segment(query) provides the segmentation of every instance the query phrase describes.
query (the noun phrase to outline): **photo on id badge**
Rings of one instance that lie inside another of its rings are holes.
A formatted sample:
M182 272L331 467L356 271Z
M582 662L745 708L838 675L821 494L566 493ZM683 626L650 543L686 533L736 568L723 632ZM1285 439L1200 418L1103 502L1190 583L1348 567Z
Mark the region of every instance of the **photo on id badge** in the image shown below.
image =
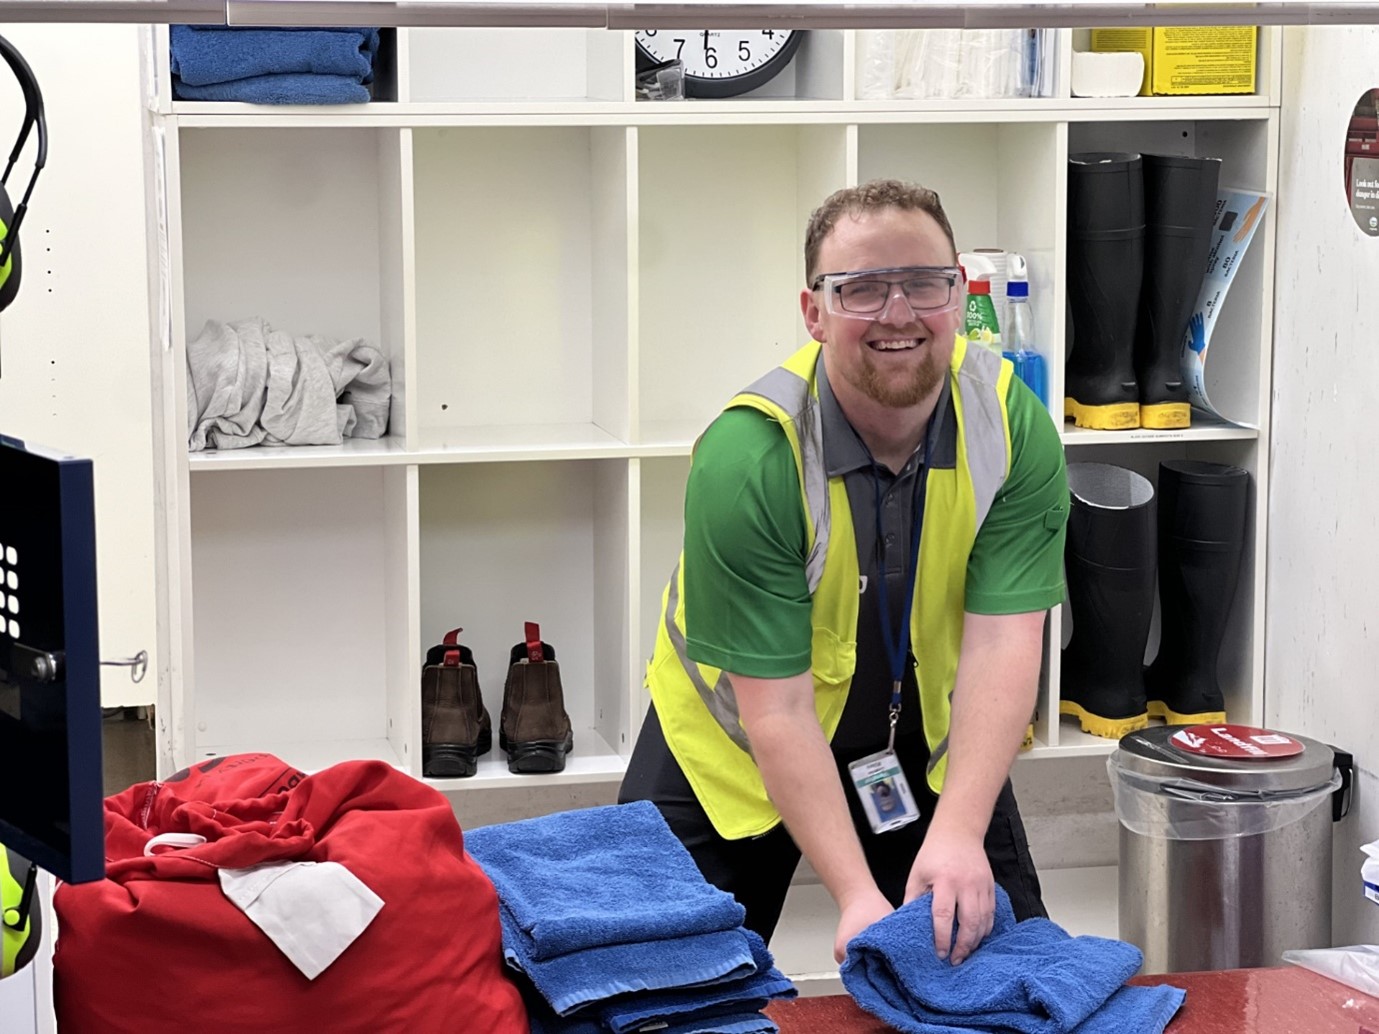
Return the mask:
M849 769L855 789L873 831L879 833L906 825L919 817L918 810L905 776L894 754L888 750L863 758L850 764Z

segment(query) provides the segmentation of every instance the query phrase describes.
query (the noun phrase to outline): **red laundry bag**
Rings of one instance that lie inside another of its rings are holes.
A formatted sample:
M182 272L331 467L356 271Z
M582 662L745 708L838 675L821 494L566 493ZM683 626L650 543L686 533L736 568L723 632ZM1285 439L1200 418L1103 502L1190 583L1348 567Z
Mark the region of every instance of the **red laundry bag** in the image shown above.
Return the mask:
M56 892L55 1007L62 1034L223 1034L379 1032L529 1034L525 1008L503 965L497 896L487 876L464 850L462 832L443 794L381 762L345 762L308 776L268 754L242 754L211 760L163 781L138 784L105 802L107 877L97 883L59 886ZM217 870L285 860L341 863L385 902L366 930L313 981L307 979L262 931L222 893ZM207 838L199 846L143 853L150 838L162 833L191 833Z

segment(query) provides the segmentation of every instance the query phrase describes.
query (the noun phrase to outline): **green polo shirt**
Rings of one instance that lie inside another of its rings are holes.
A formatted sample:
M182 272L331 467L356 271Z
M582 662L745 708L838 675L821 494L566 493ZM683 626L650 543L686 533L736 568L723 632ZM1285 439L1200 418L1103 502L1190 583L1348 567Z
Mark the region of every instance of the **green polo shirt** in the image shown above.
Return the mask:
M810 668L812 603L805 576L806 530L794 454L780 426L758 410L737 407L724 412L708 427L696 446L686 492L684 549L686 642L690 659L739 674L767 678L791 677ZM1007 404L1012 445L1011 467L967 558L966 611L984 614L1009 614L1045 610L1060 603L1064 595L1063 564L1064 530L1069 501L1063 447L1050 415L1026 385L1013 378ZM859 544L859 569L864 572L877 570L875 484L869 463L858 477L855 447L861 445L828 391L821 364L820 396L826 461L831 476L845 476ZM946 391L936 412L932 463L952 465L957 427ZM916 459L884 486L918 475L921 465ZM896 535L904 550L908 553L908 535ZM911 493L896 493L903 504Z

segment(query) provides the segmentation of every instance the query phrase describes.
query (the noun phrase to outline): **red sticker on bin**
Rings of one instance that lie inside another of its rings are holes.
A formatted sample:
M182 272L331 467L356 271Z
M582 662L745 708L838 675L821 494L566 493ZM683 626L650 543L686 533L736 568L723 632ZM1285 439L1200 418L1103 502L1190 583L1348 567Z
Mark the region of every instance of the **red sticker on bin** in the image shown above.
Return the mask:
M1306 749L1301 742L1285 734L1261 728L1233 724L1215 725L1186 726L1171 737L1170 742L1178 749L1198 755L1235 759L1255 759L1264 760L1296 756Z

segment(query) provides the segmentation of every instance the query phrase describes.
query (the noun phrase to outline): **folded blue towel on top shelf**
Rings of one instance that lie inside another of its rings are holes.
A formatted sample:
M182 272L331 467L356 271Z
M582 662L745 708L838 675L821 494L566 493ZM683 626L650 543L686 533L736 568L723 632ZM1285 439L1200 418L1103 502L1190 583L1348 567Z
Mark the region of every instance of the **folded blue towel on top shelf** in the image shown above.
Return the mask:
M369 89L353 77L304 73L272 74L200 86L188 85L173 77L173 96L181 100L232 102L259 104L344 104L367 103L371 98Z
M324 29L270 29L212 26L173 25L170 32L171 72L185 86L197 87L248 79L264 75L303 73L350 77L361 84L371 82L380 33L372 28Z
M1183 1002L1185 991L1171 987L1133 987L1124 985L1142 963L1141 951L1125 942L1093 937L1072 937L1048 919L1031 919L1017 924L1007 894L996 886L997 909L992 932L969 958L957 967L935 955L931 895L925 895L870 926L850 942L841 974L845 987L862 1008L907 1034L960 1034L972 1031L1044 1034L1160 1034Z

